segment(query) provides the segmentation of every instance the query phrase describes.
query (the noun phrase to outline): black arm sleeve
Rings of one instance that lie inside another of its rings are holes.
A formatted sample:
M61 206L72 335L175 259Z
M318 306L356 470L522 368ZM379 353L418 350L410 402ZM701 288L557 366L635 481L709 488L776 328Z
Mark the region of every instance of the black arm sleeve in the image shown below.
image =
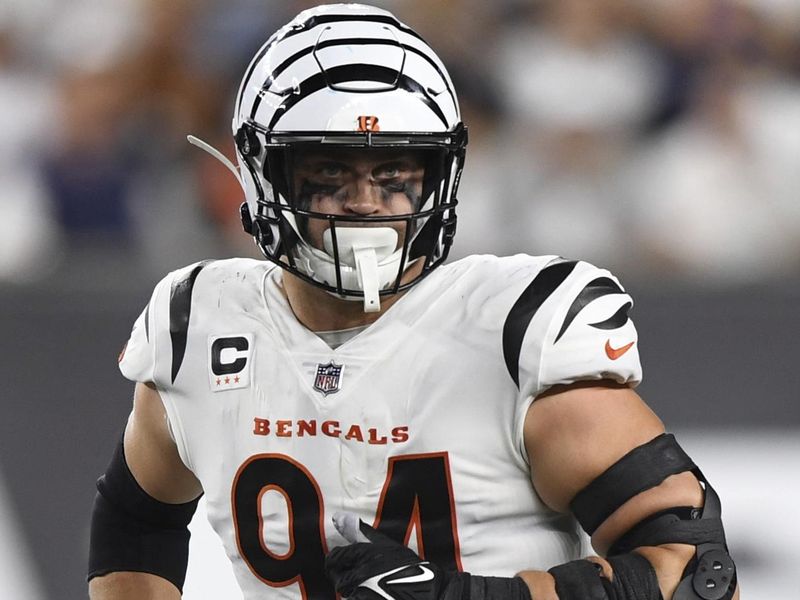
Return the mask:
M88 579L119 571L147 572L171 581L182 592L188 562L189 524L198 504L199 498L185 504L170 504L161 502L148 495L138 484L129 469L125 460L123 445L120 441L106 472L97 482L97 492L92 513Z

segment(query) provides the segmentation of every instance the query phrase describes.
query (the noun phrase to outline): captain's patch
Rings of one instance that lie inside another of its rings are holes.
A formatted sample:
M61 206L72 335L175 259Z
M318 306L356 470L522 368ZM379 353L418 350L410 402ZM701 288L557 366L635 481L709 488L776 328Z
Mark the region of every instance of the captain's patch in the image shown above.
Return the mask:
M250 383L251 358L253 349L253 334L247 333L243 334L233 334L222 336L209 336L209 383L212 391L220 391L247 387Z

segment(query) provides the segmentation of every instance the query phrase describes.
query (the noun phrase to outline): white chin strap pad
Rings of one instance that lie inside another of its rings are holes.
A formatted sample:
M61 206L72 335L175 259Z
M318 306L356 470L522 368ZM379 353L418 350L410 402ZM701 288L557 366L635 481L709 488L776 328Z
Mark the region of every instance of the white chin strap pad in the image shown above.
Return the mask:
M398 234L392 227L337 227L336 232L339 260L341 264L355 269L358 286L363 290L364 312L380 312L380 289L386 284L382 280L380 267L396 268L396 261L388 260L396 253ZM328 228L323 235L323 241L326 253L334 255L333 233Z

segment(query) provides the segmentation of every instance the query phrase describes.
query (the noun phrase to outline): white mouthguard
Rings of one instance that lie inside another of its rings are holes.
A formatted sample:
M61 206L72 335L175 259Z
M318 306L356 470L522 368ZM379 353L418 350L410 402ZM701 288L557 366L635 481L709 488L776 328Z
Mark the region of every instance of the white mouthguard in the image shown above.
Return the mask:
M397 273L397 264L396 249L398 237L397 231L389 227L337 227L336 232L339 260L342 266L342 277L345 277L345 267L354 268L358 286L364 293L364 312L380 312L380 289L390 283ZM334 256L333 232L329 229L322 234L325 250L330 256Z

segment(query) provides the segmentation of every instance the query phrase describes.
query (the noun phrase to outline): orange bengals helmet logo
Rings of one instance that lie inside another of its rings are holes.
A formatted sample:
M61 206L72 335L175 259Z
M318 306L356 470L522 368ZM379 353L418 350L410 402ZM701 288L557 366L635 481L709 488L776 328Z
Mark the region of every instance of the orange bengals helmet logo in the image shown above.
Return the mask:
M359 116L357 120L358 127L357 132L379 132L380 130L379 123L378 125L379 120L377 116Z

